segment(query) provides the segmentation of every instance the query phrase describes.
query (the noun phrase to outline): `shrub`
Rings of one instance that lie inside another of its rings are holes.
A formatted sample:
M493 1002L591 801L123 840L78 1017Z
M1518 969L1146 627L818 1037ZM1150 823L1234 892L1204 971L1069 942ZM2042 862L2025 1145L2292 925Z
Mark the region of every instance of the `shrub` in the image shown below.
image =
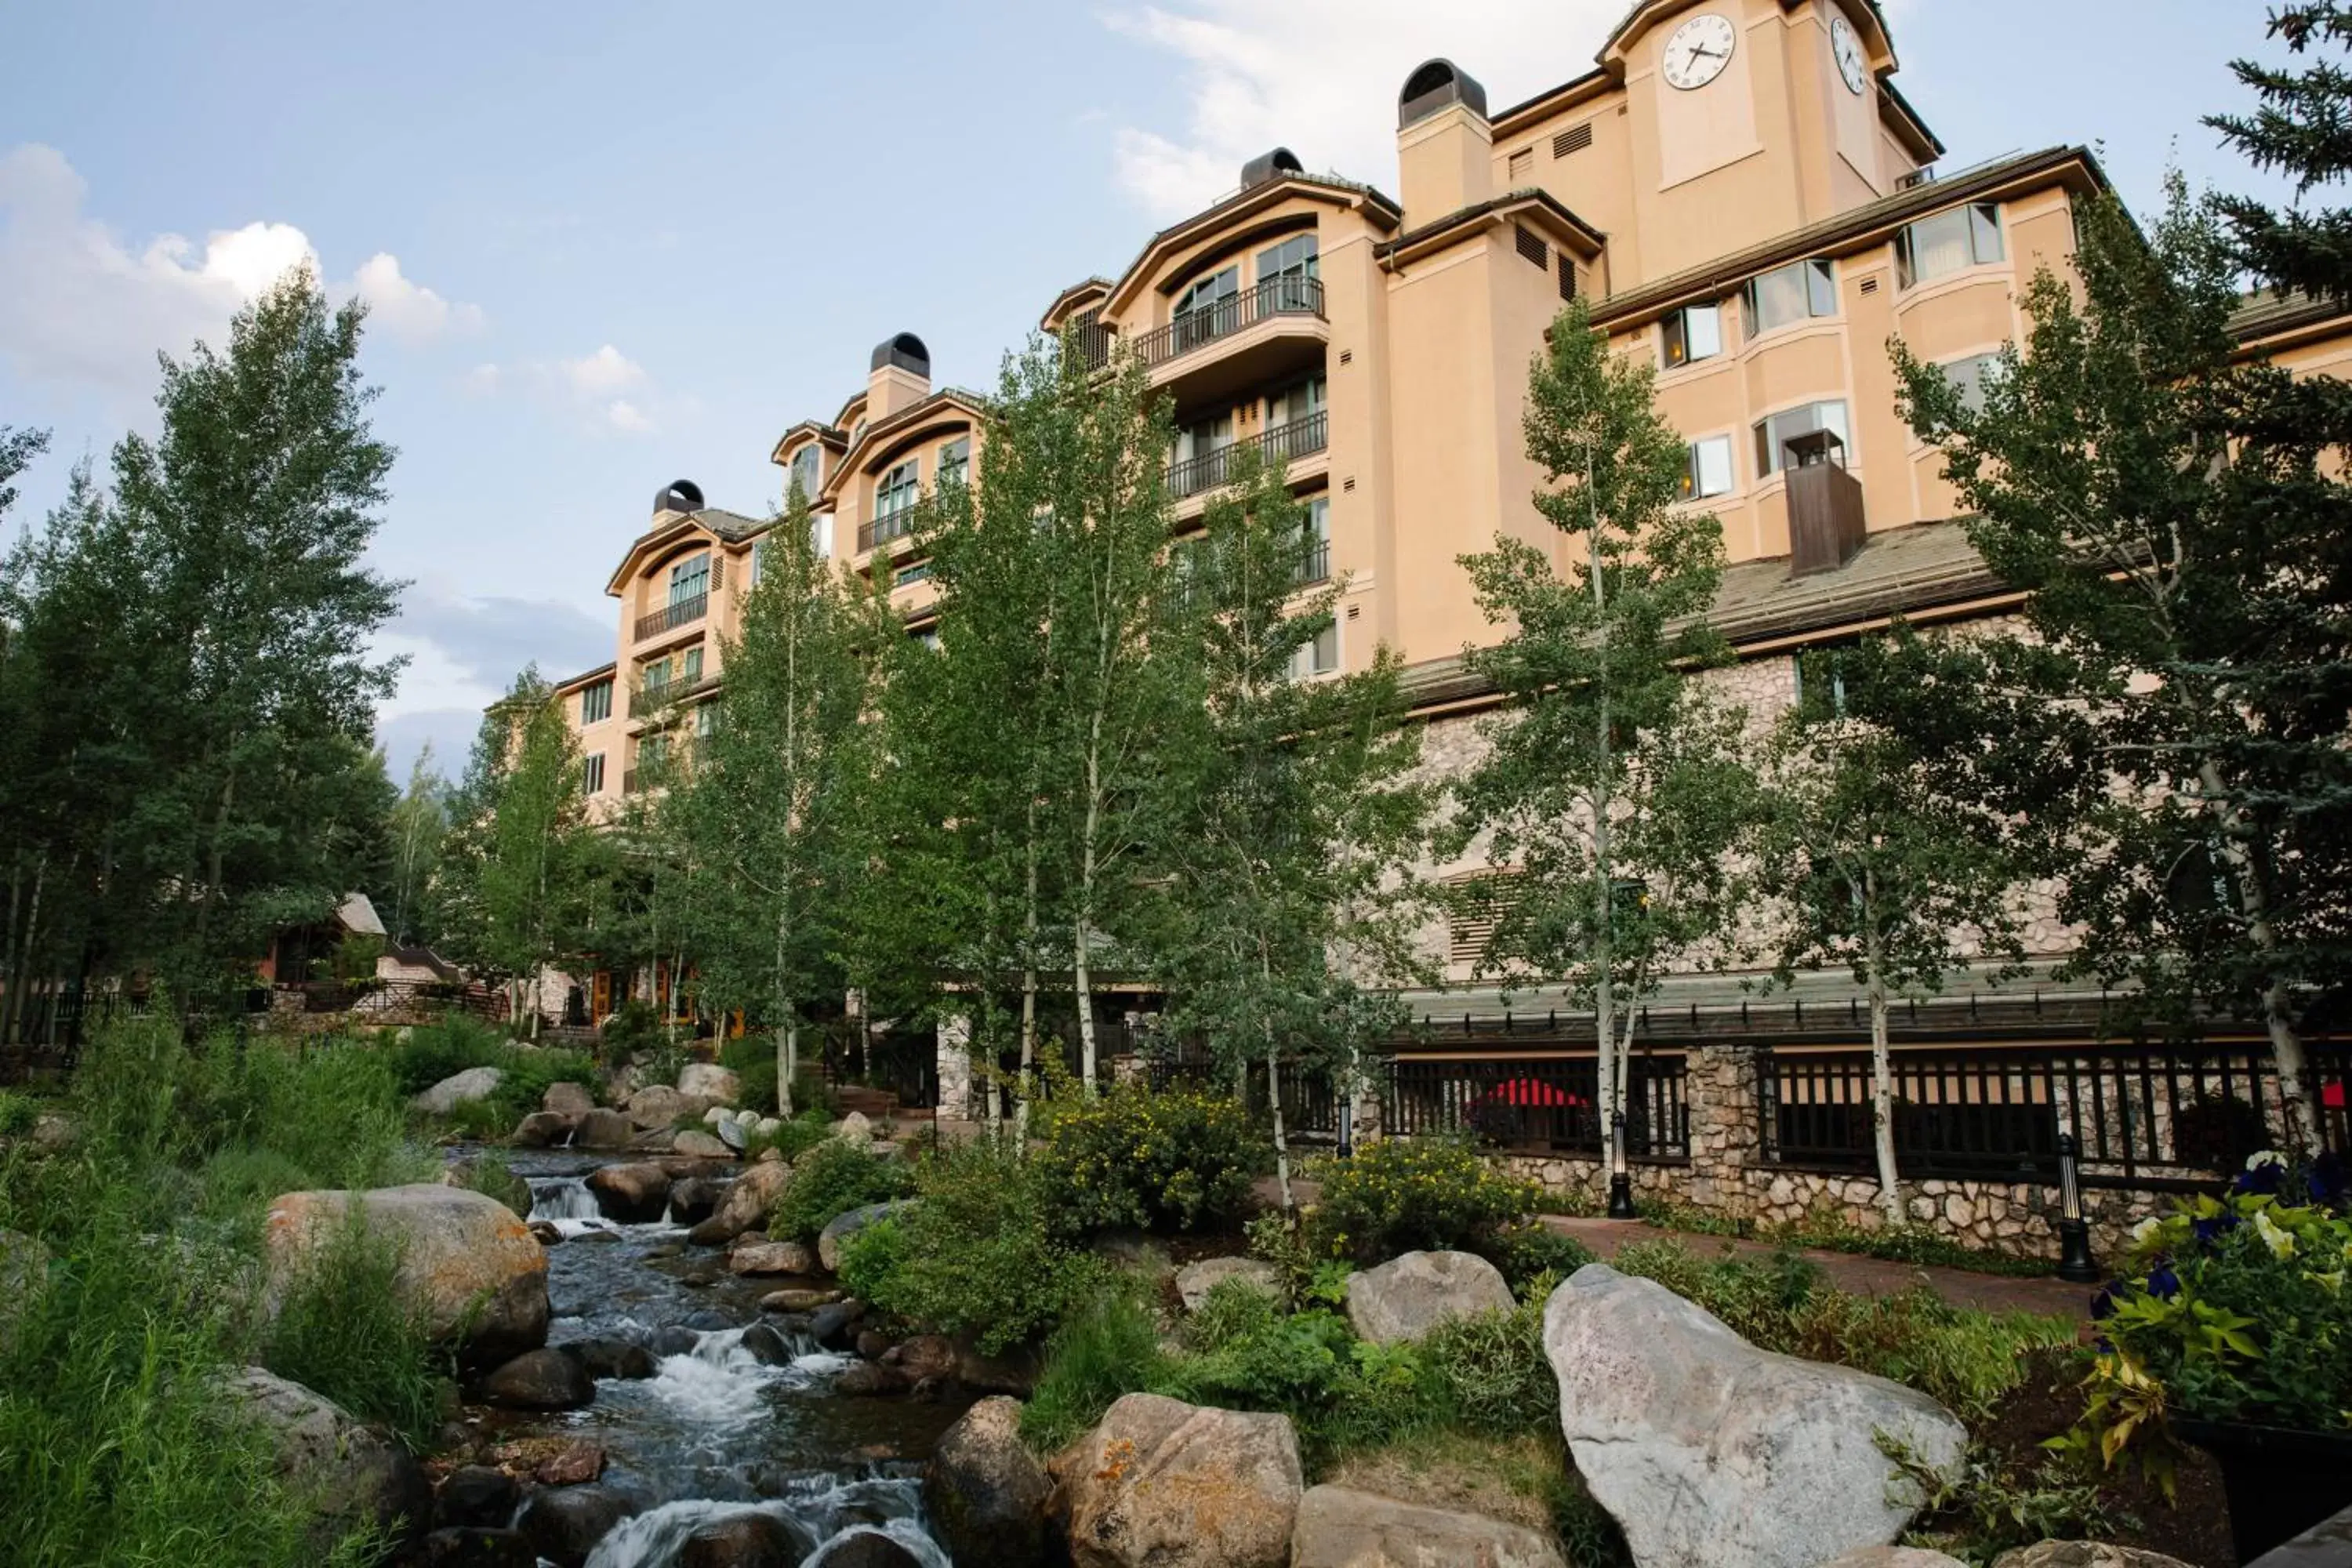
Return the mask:
M320 1247L286 1293L267 1339L262 1360L268 1369L313 1390L363 1418L385 1423L415 1452L428 1447L436 1426L441 1366L433 1353L426 1327L403 1303L395 1283L401 1260L396 1250L369 1233L363 1213L355 1207L346 1223Z
M1244 1108L1233 1100L1185 1087L1153 1092L1139 1085L1119 1085L1094 1100L1057 1104L1042 1148L1035 1155L1055 1223L1076 1235L1120 1228L1181 1232L1215 1226L1238 1215L1247 1200L1257 1161L1255 1135Z
M848 1239L842 1272L845 1286L881 1311L940 1332L972 1334L984 1353L996 1354L1046 1332L1100 1289L1106 1270L1098 1259L1067 1247L1049 1231L1034 1165L987 1143L976 1143L927 1157L917 1177L919 1203ZM848 1150L851 1157L879 1165L869 1157ZM810 1159L838 1159L821 1151ZM807 1179L803 1172L786 1196Z
M503 1067L508 1047L505 1039L488 1026L461 1014L453 1013L435 1022L412 1027L406 1039L387 1052L403 1097L415 1095L456 1074L477 1067Z
M11 1090L0 1089L0 1138L14 1137L30 1131L38 1118L38 1103L29 1096Z
M1559 1414L1559 1386L1542 1343L1543 1301L1536 1300L1507 1313L1491 1312L1447 1321L1431 1331L1420 1342L1420 1354L1452 1425L1481 1436L1504 1436L1555 1430Z
M739 1105L765 1116L778 1113L778 1077L773 1036L747 1034L741 1037L723 1041L718 1054L719 1064L736 1073L739 1082Z
M1494 1170L1467 1142L1450 1139L1389 1139L1359 1149L1351 1159L1318 1161L1310 1172L1323 1185L1313 1226L1319 1250L1370 1264L1414 1249L1490 1250L1501 1236L1528 1220L1540 1193L1535 1184L1510 1178Z
M747 1163L769 1148L775 1148L787 1162L797 1162L803 1155L833 1137L832 1125L824 1111L811 1109L780 1123L773 1134L748 1135L742 1157ZM701 1125L698 1118L688 1118L696 1127Z
M668 1034L651 1004L640 998L630 998L600 1025L598 1039L598 1054L606 1063L616 1064L655 1054L667 1044ZM674 1082L675 1066L670 1079L648 1078L647 1082Z
M1020 1419L1023 1438L1040 1454L1055 1454L1097 1425L1113 1402L1129 1393L1149 1391L1162 1373L1164 1362L1156 1322L1136 1290L1122 1281L1100 1291L1064 1321L1046 1342L1043 1369Z
M1525 1293L1532 1284L1548 1278L1556 1282L1597 1259L1585 1245L1535 1220L1510 1228L1495 1237L1484 1252L1517 1292Z
M541 1109L547 1089L561 1081L587 1085L593 1095L599 1078L593 1058L583 1053L563 1047L535 1047L519 1045L508 1047L502 1058L493 1064L502 1070L501 1081L488 1100L498 1113L501 1129L510 1129L519 1120Z
M827 1224L850 1210L908 1195L911 1186L907 1168L896 1161L880 1160L859 1148L835 1139L820 1143L796 1164L793 1178L772 1209L767 1232L772 1237L814 1243Z

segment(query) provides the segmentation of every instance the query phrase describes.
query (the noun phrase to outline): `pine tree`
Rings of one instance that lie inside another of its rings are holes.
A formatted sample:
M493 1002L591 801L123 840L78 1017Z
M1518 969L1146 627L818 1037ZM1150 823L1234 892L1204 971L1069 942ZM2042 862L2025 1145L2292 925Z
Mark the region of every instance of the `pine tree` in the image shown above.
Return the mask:
M2282 213L2248 197L2222 195L2215 203L2231 227L2235 256L2247 269L2274 289L2352 305L2352 214L2340 207L2303 212L2299 202L2316 188L2341 184L2352 172L2352 74L2336 59L2318 59L2298 71L2242 58L2231 62L2232 72L2261 101L2252 115L2212 115L2205 120L2259 170L2293 176L2298 205ZM2300 58L2315 49L2352 50L2352 14L2340 0L2305 0L2272 9L2267 31Z
M1696 949L1717 924L1706 863L1725 864L1692 847L1735 830L1728 818L1707 825L1722 800L1691 783L1728 764L1704 742L1734 733L1737 719L1709 707L1686 673L1727 656L1705 617L1721 580L1721 527L1713 514L1679 505L1686 447L1653 406L1653 369L1611 353L1580 299L1561 312L1532 369L1525 426L1527 448L1548 479L1533 499L1539 513L1562 535L1564 573L1554 571L1549 545L1503 536L1492 552L1463 558L1488 621L1511 629L1492 647L1466 651L1465 662L1510 700L1503 714L1482 728L1490 750L1460 784L1446 852L1481 851L1495 873L1477 886L1495 929L1482 968L1515 982L1564 981L1594 1009L1600 1115L1609 1137L1619 1138L1633 1005L1675 951Z

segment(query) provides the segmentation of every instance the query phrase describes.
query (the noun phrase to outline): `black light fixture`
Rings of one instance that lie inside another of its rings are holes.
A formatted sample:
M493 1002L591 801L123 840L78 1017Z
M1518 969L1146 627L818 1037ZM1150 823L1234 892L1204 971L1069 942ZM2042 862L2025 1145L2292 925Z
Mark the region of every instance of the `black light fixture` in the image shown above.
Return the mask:
M1637 1217L1632 1199L1630 1173L1627 1166L1625 1137L1626 1120L1623 1112L1619 1110L1612 1113L1611 1134L1609 1197L1606 1215L1612 1220L1630 1220Z
M2061 1133L2057 1141L2060 1195L2060 1216L2056 1226L2061 1245L2061 1258L2057 1271L2058 1279L2074 1283L2095 1283L2101 1277L2091 1249L2087 1225L2083 1214L2076 1140L2071 1133Z

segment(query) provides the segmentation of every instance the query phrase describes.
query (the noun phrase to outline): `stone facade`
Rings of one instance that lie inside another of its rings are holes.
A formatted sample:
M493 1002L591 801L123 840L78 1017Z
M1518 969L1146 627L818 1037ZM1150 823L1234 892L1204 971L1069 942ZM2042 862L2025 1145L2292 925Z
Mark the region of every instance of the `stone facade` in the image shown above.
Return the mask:
M1755 1049L1744 1045L1713 1045L1690 1048L1685 1090L1691 1153L1687 1162L1638 1162L1630 1172L1637 1196L1767 1228L1826 1217L1863 1230L1885 1226L1874 1177L1769 1165L1762 1157ZM2058 1191L2053 1184L1929 1179L1904 1182L1908 1222L1974 1248L2027 1258L2057 1258ZM1606 1164L1595 1158L1518 1154L1501 1157L1503 1166L1556 1194L1572 1195L1596 1213L1607 1195ZM2155 1192L2095 1186L2083 1192L2084 1214L2097 1257L2117 1257L2126 1249L2127 1227L2162 1205Z

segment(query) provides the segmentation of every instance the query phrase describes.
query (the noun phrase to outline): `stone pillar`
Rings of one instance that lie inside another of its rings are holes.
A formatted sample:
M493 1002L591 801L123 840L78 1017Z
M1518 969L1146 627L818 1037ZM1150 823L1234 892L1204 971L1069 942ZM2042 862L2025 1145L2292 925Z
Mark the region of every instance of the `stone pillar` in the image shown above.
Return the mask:
M1744 1217L1751 1212L1750 1173L1760 1168L1761 1153L1756 1048L1744 1043L1694 1045L1687 1053L1685 1088L1691 1161L1687 1197L1696 1206L1729 1217Z
M976 1118L971 1055L971 1031L970 1017L959 1015L941 1019L937 1030L937 1068L939 1086L937 1117L942 1120L971 1120Z

